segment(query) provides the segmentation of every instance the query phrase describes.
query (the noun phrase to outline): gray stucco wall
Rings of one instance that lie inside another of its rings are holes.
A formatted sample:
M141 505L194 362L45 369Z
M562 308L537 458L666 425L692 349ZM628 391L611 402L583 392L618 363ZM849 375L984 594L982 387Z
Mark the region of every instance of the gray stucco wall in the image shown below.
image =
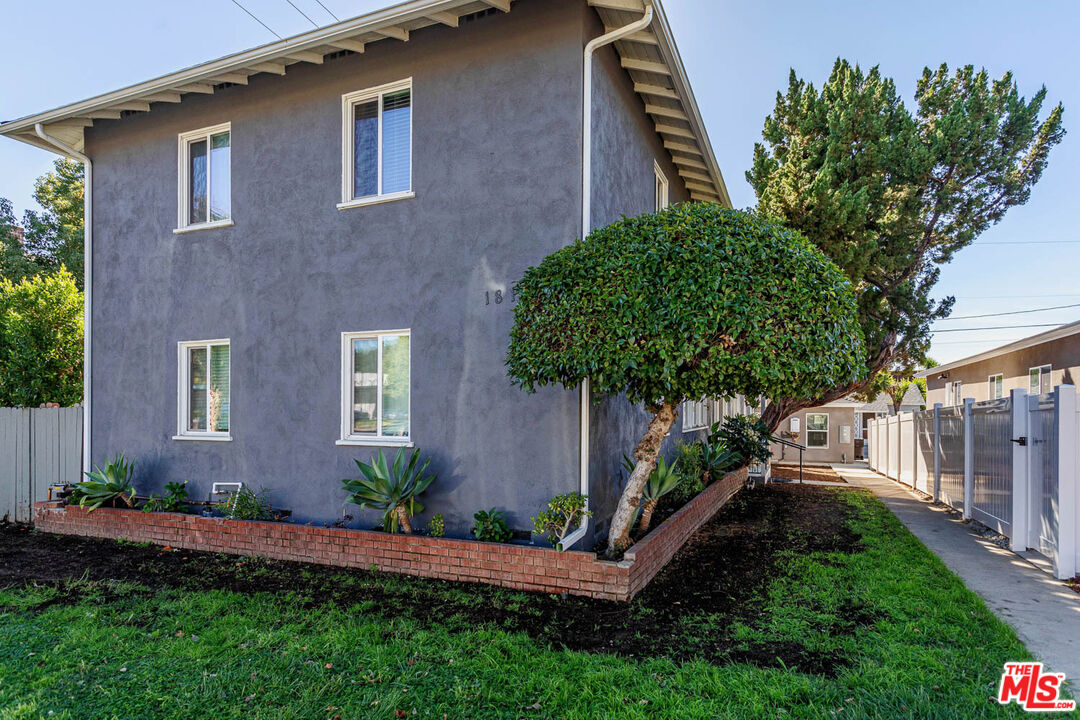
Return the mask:
M669 183L669 199L672 205L690 198L644 107L642 99L634 92L632 78L621 68L616 50L609 46L599 50L594 59L593 80L592 225L599 228L624 217L654 211L654 161L659 163ZM631 405L624 396L603 399L591 407L590 502L595 514L593 529L594 541L606 535L608 523L624 484L621 463L624 454L630 455L643 435L650 417L640 405ZM586 10L586 40L602 34L604 30L595 12ZM661 452L670 457L675 444L682 438L680 417L665 442Z
M415 32L410 41L373 43L364 54L290 67L286 76L261 75L210 96L187 95L182 103L87 129L87 148L95 163L94 223L93 463L122 452L137 457L138 488L144 493L172 480L187 480L193 497L205 497L213 481L239 481L272 490L271 499L301 521L333 521L342 515L341 477L357 475L352 459L370 457L370 448L338 447L340 407L340 333L410 327L412 331L412 436L440 477L425 496L424 524L433 512L443 512L450 534L467 535L473 511L493 506L508 510L514 528L523 528L552 494L577 488L578 404L575 392L549 389L529 396L511 386L503 363L512 318L511 303L484 305L484 291L508 290L525 269L578 235L582 12L592 13L578 0L519 0L510 14L499 13L455 28L434 27ZM341 95L412 76L413 82L413 199L339 211L341 162ZM177 134L226 121L232 122L232 214L236 226L176 235ZM232 442L176 441L177 342L230 337L232 362ZM643 183L651 183L651 164L636 156ZM604 134L616 126L607 108L599 113ZM370 513L351 524L371 527L378 517Z

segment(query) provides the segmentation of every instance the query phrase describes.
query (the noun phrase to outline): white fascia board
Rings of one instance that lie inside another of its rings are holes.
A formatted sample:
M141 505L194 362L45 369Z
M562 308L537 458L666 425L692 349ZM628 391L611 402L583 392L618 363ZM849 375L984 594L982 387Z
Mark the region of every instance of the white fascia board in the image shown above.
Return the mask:
M918 378L924 378L964 366L979 362L1055 340L1071 336L1080 333L1080 320L1069 324L980 353L920 371L914 374Z

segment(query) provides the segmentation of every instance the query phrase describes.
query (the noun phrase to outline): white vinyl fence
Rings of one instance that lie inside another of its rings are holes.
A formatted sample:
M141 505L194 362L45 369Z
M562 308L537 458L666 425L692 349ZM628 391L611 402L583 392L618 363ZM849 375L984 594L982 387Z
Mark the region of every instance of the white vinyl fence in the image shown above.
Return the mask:
M1014 551L1034 549L1052 560L1056 577L1072 578L1080 567L1080 423L1078 416L1076 388L1063 384L1047 395L1030 395L1024 390L1013 390L1008 398L979 402L965 398L963 406L941 407L872 420L869 426L869 463L873 470L920 491L1007 536Z
M81 476L82 452L82 407L56 408L0 408L0 519L28 523L31 519L31 503L47 499L48 485L57 482L77 482Z

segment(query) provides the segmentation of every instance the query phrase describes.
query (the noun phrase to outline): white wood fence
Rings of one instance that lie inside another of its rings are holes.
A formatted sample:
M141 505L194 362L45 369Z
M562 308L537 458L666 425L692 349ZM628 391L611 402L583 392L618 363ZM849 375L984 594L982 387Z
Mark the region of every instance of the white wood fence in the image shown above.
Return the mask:
M1036 550L1051 559L1058 578L1072 578L1080 567L1080 431L1076 387L1062 384L1049 394L1029 396L1024 389L1012 390L1010 397L981 402L965 399L962 406L941 407L872 420L869 426L869 460L871 469L927 494L1008 537L1013 551Z
M77 482L81 479L82 456L82 407L62 408L0 408L0 519L22 522L31 521L31 503L46 499L48 486L55 482Z

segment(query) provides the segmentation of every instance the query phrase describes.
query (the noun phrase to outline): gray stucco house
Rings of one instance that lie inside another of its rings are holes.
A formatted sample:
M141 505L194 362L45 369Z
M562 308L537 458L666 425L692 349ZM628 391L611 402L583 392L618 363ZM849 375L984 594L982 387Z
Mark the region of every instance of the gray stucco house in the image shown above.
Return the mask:
M730 202L661 6L634 0L415 0L0 126L0 133L88 163L85 463L97 465L120 452L137 457L137 485L143 493L175 480L188 481L192 497L206 496L215 481L269 488L272 501L299 521L332 522L351 512L353 526L370 527L377 519L344 507L340 479L356 474L353 458L367 459L379 448L418 446L440 476L424 497L427 513L442 512L450 535L466 536L476 509L505 509L514 528L528 530L532 516L556 493L584 489L597 516L575 546L588 548L605 528L620 489L619 462L644 430L646 414L619 398L591 404L588 393L549 389L530 396L511 386L503 365L514 305L512 286L526 268L593 227L681 200Z

